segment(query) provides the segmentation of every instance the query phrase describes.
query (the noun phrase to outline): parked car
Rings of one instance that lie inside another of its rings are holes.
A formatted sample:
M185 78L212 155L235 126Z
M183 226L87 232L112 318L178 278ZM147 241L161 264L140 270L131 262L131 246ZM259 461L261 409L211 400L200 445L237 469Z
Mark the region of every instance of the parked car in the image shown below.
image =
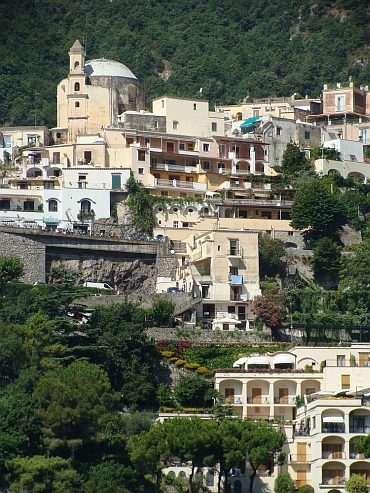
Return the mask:
M178 293L182 292L179 288L175 287L170 287L168 288L167 289L167 293Z

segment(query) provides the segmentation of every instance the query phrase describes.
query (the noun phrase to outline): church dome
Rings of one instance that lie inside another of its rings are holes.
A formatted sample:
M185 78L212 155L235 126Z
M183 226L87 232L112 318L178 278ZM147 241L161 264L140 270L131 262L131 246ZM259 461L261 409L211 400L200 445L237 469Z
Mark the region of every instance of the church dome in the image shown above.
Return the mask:
M97 76L120 77L130 78L133 79L137 79L130 69L124 65L118 62L112 60L104 59L97 59L86 62L85 67L85 73L90 76Z

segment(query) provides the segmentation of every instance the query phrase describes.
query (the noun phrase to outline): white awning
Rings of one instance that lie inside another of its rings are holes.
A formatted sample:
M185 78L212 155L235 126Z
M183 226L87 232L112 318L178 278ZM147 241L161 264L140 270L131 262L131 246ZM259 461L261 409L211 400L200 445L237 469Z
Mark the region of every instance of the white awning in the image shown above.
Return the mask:
M268 365L268 367L270 363L268 358L263 357L259 356L257 356L249 358L248 362L248 366L251 365Z
M233 363L233 367L237 367L242 365L246 363L247 362L249 358L247 357L243 357L239 359Z
M325 423L344 423L344 418L341 416L324 416L322 420Z
M222 323L223 324L239 324L241 323L239 320L227 317L223 317L225 318L215 319L213 320L212 324Z
M281 355L277 357L276 357L274 361L274 364L294 364L294 358L290 356L286 355Z

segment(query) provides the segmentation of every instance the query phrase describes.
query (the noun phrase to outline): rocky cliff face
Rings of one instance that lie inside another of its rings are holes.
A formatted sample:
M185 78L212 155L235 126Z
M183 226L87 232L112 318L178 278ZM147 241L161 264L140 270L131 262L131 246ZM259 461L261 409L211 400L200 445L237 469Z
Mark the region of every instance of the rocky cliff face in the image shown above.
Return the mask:
M157 273L156 267L152 262L140 260L114 262L101 258L82 260L65 260L61 261L53 260L50 267L61 267L72 270L79 273L77 280L77 284L82 284L86 281L97 282L108 282L112 287L116 287L128 294L133 293L151 295L155 293Z

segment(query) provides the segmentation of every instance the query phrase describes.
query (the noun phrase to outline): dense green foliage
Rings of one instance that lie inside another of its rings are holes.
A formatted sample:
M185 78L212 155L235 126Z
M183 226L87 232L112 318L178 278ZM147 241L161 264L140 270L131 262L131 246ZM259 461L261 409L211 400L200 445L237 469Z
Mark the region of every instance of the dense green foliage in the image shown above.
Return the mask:
M5 285L11 281L18 279L23 274L24 270L24 266L19 257L12 255L0 255L0 285L3 296L5 293Z
M56 5L50 0L3 0L0 6L2 25L0 36L0 120L3 124L20 125L46 124L53 127L56 122L55 94L57 84L67 76L69 68L68 52L77 37L86 45L88 60L103 57L116 60L128 66L138 78L146 83L148 101L163 94L196 98L202 86L204 97L214 103L236 103L248 94L254 97L264 97L274 94L288 96L294 93L316 97L320 95L323 83L347 82L350 75L358 84L367 84L370 79L370 71L366 49L369 33L365 2L335 0L309 1L282 0L223 2L214 0L165 2L158 0L137 0L134 7L129 0L74 2L63 0Z
M302 184L296 193L291 212L291 226L295 229L303 231L303 235L305 239L315 241L320 238L327 237L333 239L337 237L338 232L347 221L345 210L340 200L339 192L328 180L322 179L311 179Z
M303 172L313 172L313 167L306 155L305 151L301 149L297 144L290 141L287 145L282 157L282 161L281 166L277 168L279 172L283 175L283 178L288 179L292 179L298 176Z
M282 240L273 238L268 234L259 234L259 268L260 278L264 278L266 276L273 277L277 275L284 277L286 270L286 262L284 261L285 253L284 244Z
M275 493L295 493L296 489L296 485L294 480L293 480L288 472L280 474L280 475L275 479L274 488Z
M352 474L345 484L346 491L350 493L367 493L368 491L368 487L366 478L363 475L359 474Z

